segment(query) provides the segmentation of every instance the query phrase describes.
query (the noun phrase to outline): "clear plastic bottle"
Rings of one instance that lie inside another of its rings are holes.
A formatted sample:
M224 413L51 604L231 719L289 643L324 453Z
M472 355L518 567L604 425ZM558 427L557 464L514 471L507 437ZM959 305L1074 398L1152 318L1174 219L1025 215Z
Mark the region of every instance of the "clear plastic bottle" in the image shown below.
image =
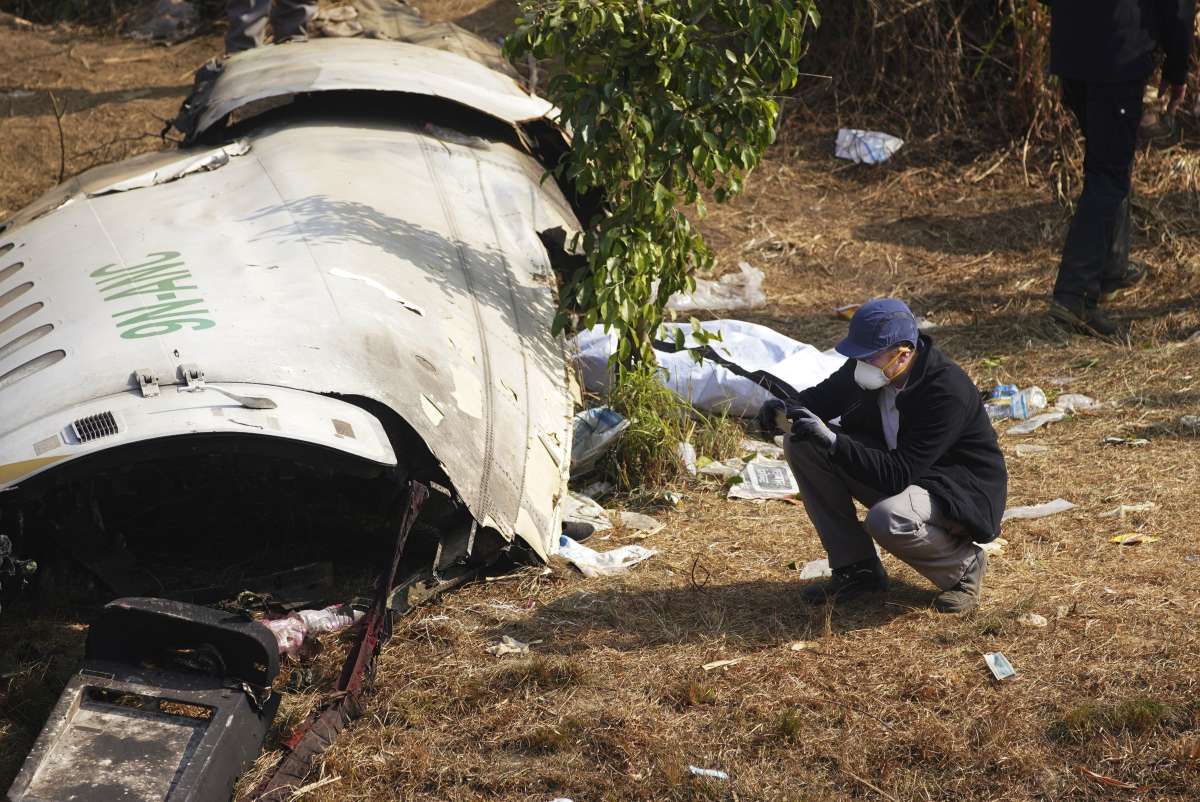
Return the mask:
M1017 393L1011 400L1011 417L1018 420L1027 420L1045 409L1047 405L1047 400L1044 392L1038 386L1032 386Z
M275 634L280 653L292 656L298 654L306 638L316 634L337 632L349 628L365 614L346 605L333 605L320 610L304 610L291 613L285 618L264 621L260 622Z

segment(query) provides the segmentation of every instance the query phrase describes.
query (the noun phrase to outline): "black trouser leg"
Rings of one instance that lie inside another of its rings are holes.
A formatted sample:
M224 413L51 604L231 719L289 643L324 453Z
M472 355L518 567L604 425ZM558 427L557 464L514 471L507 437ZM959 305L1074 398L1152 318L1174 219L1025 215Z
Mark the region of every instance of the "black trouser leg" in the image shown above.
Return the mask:
M1115 84L1092 84L1074 81L1063 81L1063 102L1076 115L1085 138L1084 185L1067 237L1054 290L1054 299L1074 309L1095 307L1106 279L1123 275L1128 262L1130 227L1129 197L1137 131L1142 111L1143 82Z

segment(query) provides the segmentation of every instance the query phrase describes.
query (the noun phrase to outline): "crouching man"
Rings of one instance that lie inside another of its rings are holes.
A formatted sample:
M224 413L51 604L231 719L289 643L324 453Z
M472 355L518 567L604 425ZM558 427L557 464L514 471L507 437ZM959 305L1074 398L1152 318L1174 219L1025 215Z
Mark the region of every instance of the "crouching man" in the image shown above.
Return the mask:
M936 610L949 613L965 612L977 607L987 562L986 555L974 542L989 542L997 536L1007 496L1007 470L994 430L972 380L919 331L914 316L903 301L879 298L860 307L850 322L848 335L835 349L849 359L838 371L821 383L785 401L772 400L761 409L760 420L767 431L791 429L784 448L800 488L805 506L828 556L833 579L806 587L802 594L810 603L886 590L887 577L872 541L915 569L942 590L933 603ZM853 498L870 509L864 522L858 521Z

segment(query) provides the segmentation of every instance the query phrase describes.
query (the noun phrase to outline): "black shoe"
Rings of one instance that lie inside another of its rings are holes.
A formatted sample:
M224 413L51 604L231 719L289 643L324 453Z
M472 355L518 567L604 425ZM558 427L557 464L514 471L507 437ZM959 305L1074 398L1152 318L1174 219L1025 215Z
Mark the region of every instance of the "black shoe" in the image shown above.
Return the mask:
M802 599L813 604L820 604L832 599L846 600L868 593L886 591L888 584L887 574L878 558L871 558L844 567L833 569L830 580L810 584L802 590Z
M1086 335L1104 338L1114 338L1119 334L1120 330L1119 326L1098 309L1083 307L1076 305L1069 306L1062 302L1055 300L1050 304L1049 315L1052 320L1070 329Z
M982 549L978 549L975 559L955 586L941 593L934 599L933 606L938 612L954 614L968 612L975 609L978 605L983 581L987 568L987 555Z
M1147 267L1142 263L1131 261L1127 265L1124 273L1113 279L1107 279L1101 284L1101 302L1111 302L1132 289L1146 278L1149 272Z

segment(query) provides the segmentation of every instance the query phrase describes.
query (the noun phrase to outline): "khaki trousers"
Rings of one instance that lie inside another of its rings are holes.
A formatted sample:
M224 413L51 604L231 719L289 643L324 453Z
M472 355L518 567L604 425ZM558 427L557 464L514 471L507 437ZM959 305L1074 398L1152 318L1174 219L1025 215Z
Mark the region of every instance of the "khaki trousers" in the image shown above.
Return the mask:
M785 437L785 454L799 485L806 510L826 551L831 568L839 568L876 556L872 538L882 548L912 567L944 591L957 584L980 550L972 541L962 525L946 516L937 500L921 487L911 485L898 494L889 496L854 479L834 463L826 449L808 442L793 443ZM854 498L870 509L864 521L860 523L853 502Z

